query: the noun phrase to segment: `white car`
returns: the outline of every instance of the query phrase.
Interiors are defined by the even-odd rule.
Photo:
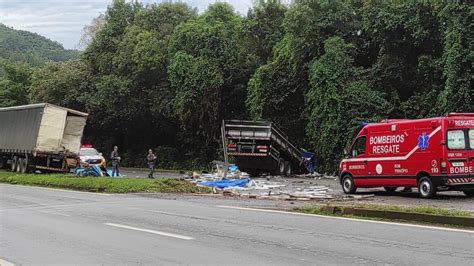
[[[89,164],[90,165],[98,165],[101,167],[105,168],[106,166],[106,161],[102,154],[98,152],[95,148],[89,147],[82,147],[79,152],[79,157],[81,165],[85,163]]]

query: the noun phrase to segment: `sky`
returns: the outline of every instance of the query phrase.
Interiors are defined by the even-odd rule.
[[[79,42],[82,32],[84,26],[90,24],[93,18],[97,17],[100,13],[104,13],[112,0],[0,0],[0,22],[8,26],[16,29],[34,32],[60,43],[67,49],[80,49]],[[236,11],[242,14],[246,14],[248,9],[252,6],[252,0],[227,0],[219,2],[227,2],[233,5]],[[182,0],[176,2],[184,2],[197,9],[201,12],[205,10],[209,4],[216,2],[216,0]],[[138,0],[144,4],[162,2],[162,0]]]

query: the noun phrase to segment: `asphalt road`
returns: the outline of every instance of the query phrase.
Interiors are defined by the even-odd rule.
[[[239,202],[219,199],[205,203],[182,199],[145,197],[136,195],[109,195],[0,184],[0,264],[7,262],[18,264],[104,264],[110,265],[125,264],[250,264],[307,265],[346,264],[448,265],[471,265],[474,261],[474,231],[435,228],[366,221],[244,209],[234,206]]]

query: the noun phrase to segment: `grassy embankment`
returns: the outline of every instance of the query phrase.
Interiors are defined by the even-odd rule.
[[[162,178],[158,179],[113,178],[109,177],[76,177],[71,175],[57,174],[46,175],[30,174],[20,174],[8,172],[0,172],[0,183],[5,183],[23,185],[58,188],[68,189],[82,191],[113,193],[125,193],[148,192],[179,193],[204,193],[212,191],[209,188],[199,187],[191,183],[182,180]]]
[[[468,211],[447,209],[427,206],[408,207],[395,205],[361,204],[362,205],[346,206],[344,207],[349,207],[365,209],[383,211],[390,211],[412,213],[425,214],[442,216],[461,217],[472,217],[472,214]],[[324,208],[324,206],[318,206],[314,207],[310,207],[298,208],[293,209],[298,212],[313,214],[329,215],[340,216],[353,216],[351,215],[345,215],[339,212],[333,213],[328,213]]]

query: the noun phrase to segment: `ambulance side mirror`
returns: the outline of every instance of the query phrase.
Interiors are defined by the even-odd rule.
[[[344,156],[347,157],[349,156],[348,150],[346,149],[344,149],[343,152]]]

